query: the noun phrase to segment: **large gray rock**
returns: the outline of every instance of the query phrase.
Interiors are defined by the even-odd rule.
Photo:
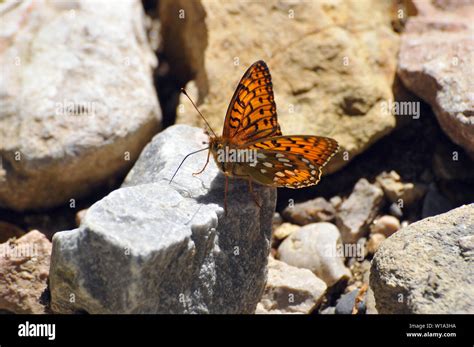
[[[378,313],[413,313],[422,314],[445,313],[474,313],[474,204],[469,204],[437,216],[424,219],[400,230],[385,241],[375,255],[372,264],[370,272],[370,285],[374,293]]]
[[[88,209],[78,229],[57,233],[53,239],[53,250],[50,275],[51,307],[56,312],[64,313],[82,310],[92,313],[253,313],[264,290],[273,216],[276,200],[276,189],[255,185],[254,189],[262,201],[262,209],[258,207],[249,193],[246,181],[232,180],[229,186],[227,216],[223,209],[224,179],[212,160],[201,176],[193,177],[191,173],[199,170],[206,161],[206,152],[189,156],[170,185],[169,179],[185,155],[202,147],[206,137],[200,129],[182,125],[168,128],[154,138],[144,150],[122,187]]]
[[[128,170],[143,148],[158,130],[161,118],[152,76],[157,60],[146,39],[143,9],[140,1],[100,2],[80,1],[42,1],[4,2],[0,4],[0,63],[2,69],[0,79],[0,206],[18,210],[52,207],[86,195],[111,178]]]

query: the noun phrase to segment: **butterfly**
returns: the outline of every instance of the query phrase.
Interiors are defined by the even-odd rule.
[[[318,136],[302,135],[283,136],[277,118],[276,105],[274,100],[272,80],[268,66],[264,61],[260,60],[251,65],[241,79],[234,93],[226,113],[222,136],[217,136],[208,123],[196,107],[213,134],[209,134],[209,143],[207,161],[203,169],[192,175],[198,175],[204,171],[208,163],[211,154],[219,168],[225,176],[224,208],[227,213],[227,194],[229,177],[245,179],[249,181],[249,190],[254,195],[252,182],[267,186],[297,189],[316,185],[321,179],[322,169],[337,152],[339,148],[337,141],[331,138]],[[256,204],[260,205],[254,194]],[[182,90],[187,97],[186,92]]]

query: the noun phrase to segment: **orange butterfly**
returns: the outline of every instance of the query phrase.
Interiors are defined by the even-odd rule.
[[[321,170],[337,152],[339,148],[338,143],[333,139],[325,137],[303,135],[283,136],[278,123],[270,72],[265,62],[260,60],[254,63],[244,74],[232,98],[226,114],[222,136],[216,136],[204,118],[214,135],[209,135],[209,150],[207,160],[203,169],[194,175],[202,173],[208,164],[211,152],[220,170],[225,174],[225,211],[227,211],[227,201],[228,177],[248,179],[250,190],[253,194],[252,182],[256,182],[266,186],[291,188],[295,189],[315,185],[319,182],[321,175]],[[260,206],[256,198],[256,204]]]

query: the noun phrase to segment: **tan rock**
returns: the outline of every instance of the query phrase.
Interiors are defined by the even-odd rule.
[[[34,230],[14,241],[0,244],[0,309],[20,314],[36,314],[45,313],[45,303],[41,301],[42,296],[47,287],[47,283],[49,271],[51,251],[52,247],[51,243],[43,234],[36,230]]]
[[[388,237],[400,229],[400,223],[398,219],[396,217],[388,215],[385,215],[374,221],[374,223],[371,227],[371,233],[378,233],[382,234],[386,237]]]
[[[284,209],[282,213],[283,217],[287,220],[293,223],[300,225],[304,225],[312,223],[321,222],[328,222],[332,221],[335,217],[336,211],[333,205],[325,199],[320,197],[300,203],[298,203],[289,206]]]
[[[161,117],[151,73],[158,62],[147,42],[143,21],[143,7],[138,0],[119,3],[79,1],[62,2],[28,1],[0,13],[0,63],[3,68],[0,78],[0,206],[18,210],[50,207],[76,200],[89,193],[112,177],[130,168],[144,146],[158,129]]]
[[[333,1],[328,0],[287,3],[274,0],[263,2],[233,2],[167,0],[159,2],[165,50],[175,63],[175,70],[182,73],[182,80],[194,79],[198,90],[200,108],[216,132],[220,133],[228,105],[239,80],[247,68],[254,62],[261,59],[266,61],[272,73],[278,115],[283,134],[314,134],[333,137],[341,144],[342,150],[329,164],[326,171],[332,172],[340,168],[394,128],[396,120],[392,114],[381,112],[382,102],[393,99],[392,86],[395,74],[398,37],[392,30],[390,24],[390,3],[376,0]],[[177,122],[204,126],[187,99],[182,99],[177,118]],[[179,9],[186,17],[185,21],[179,17]]]
[[[289,223],[284,223],[277,227],[273,233],[273,235],[276,239],[281,240],[282,240],[291,235],[292,233],[301,228],[300,226]]]
[[[377,176],[376,181],[382,188],[388,200],[393,203],[400,203],[403,207],[412,205],[422,199],[427,190],[427,186],[421,183],[403,182],[398,173],[394,171],[384,172]]]
[[[385,235],[378,233],[374,234],[371,234],[369,239],[367,243],[367,249],[369,254],[375,254],[376,252],[379,248],[381,244],[385,241],[386,237]]]
[[[327,287],[324,281],[315,276],[311,271],[291,266],[270,257],[268,264],[268,278],[263,296],[256,309],[256,314],[296,313],[309,314],[318,306],[322,299]]]
[[[75,218],[76,226],[80,226],[81,223],[83,219],[86,214],[88,209],[83,209],[79,211],[76,214]]]

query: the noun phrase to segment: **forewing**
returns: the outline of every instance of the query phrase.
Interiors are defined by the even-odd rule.
[[[234,144],[242,144],[269,137],[278,136],[282,134],[277,120],[276,107],[274,99],[271,77],[268,67],[264,61],[257,61],[249,68],[243,76],[234,94],[227,110],[224,125],[223,138]]]

